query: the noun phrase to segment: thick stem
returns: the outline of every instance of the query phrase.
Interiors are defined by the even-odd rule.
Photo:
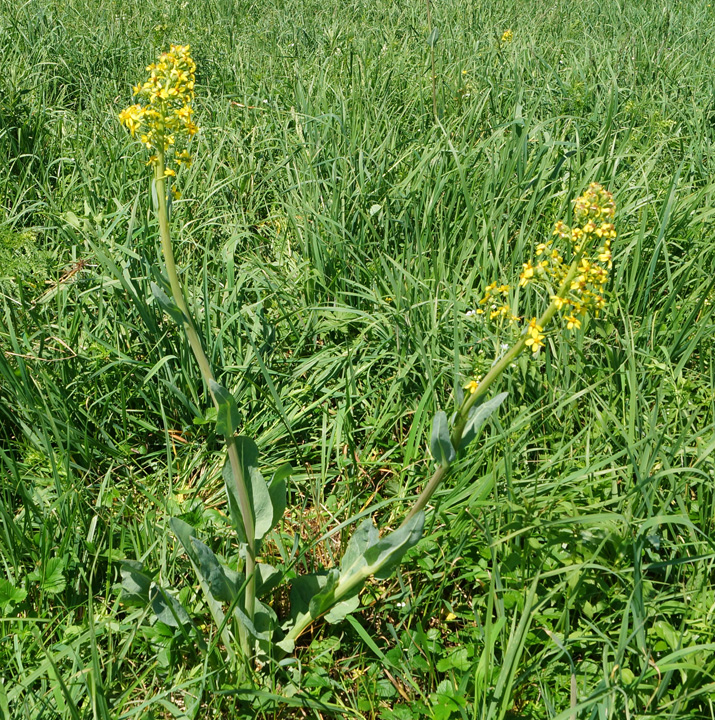
[[[204,381],[209,389],[214,404],[218,409],[218,404],[211,388],[211,381],[214,381],[214,375],[191,317],[179,278],[174,257],[167,212],[167,188],[165,170],[165,157],[163,151],[158,151],[154,169],[156,195],[158,207],[157,211],[163,255],[173,298],[182,312],[184,319],[184,329],[191,348],[199,366]],[[252,620],[254,615],[255,595],[255,562],[256,554],[255,529],[248,491],[243,475],[236,445],[231,438],[227,438],[226,442],[232,477],[236,479],[236,490],[247,543],[246,564],[247,583],[245,597],[245,613]],[[248,652],[248,643],[245,633],[241,633],[244,651]]]
[[[494,364],[487,374],[479,383],[476,391],[466,396],[457,412],[450,438],[452,445],[455,449],[459,448],[464,430],[469,418],[469,411],[479,399],[483,398],[490,386],[499,378],[502,373],[525,349],[528,336],[526,330],[512,347]],[[443,463],[438,467],[417,499],[401,525],[406,525],[419,511],[424,509],[437,488],[449,472],[451,465],[447,463]],[[565,278],[558,289],[555,298],[564,298],[570,289],[573,280],[578,272],[580,261],[583,253],[583,249],[576,255]],[[558,310],[559,306],[558,300],[554,298],[536,324],[543,328],[551,321]]]
[[[166,198],[167,194],[164,153],[159,150],[154,167],[155,184],[158,209],[157,210],[162,248],[167,273],[173,297],[184,316],[184,327],[190,346],[200,368],[202,376],[210,390],[210,381],[215,379],[208,359],[203,349],[201,342],[190,315],[178,274],[174,257],[169,226]],[[211,391],[212,402],[217,406],[216,400]]]

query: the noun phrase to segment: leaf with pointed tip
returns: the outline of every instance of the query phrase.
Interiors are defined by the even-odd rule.
[[[231,635],[228,627],[224,627],[224,615],[220,601],[215,598],[207,581],[203,576],[199,556],[194,546],[195,530],[192,526],[177,518],[170,518],[170,524],[173,531],[181,543],[190,559],[197,575],[208,606],[217,627],[222,627],[221,636],[223,641],[226,646],[229,656],[233,655]],[[231,584],[232,571],[226,568],[229,584]],[[232,586],[235,592],[236,585],[234,582]]]
[[[219,560],[210,548],[193,536],[191,542],[198,559],[198,567],[208,586],[212,595],[218,600],[228,603],[232,602],[234,598],[234,593],[230,583]]]
[[[189,616],[186,611],[176,598],[160,587],[156,583],[152,583],[150,588],[149,595],[153,610],[158,620],[171,627],[179,627],[191,623]]]
[[[471,408],[468,416],[468,420],[465,426],[459,446],[460,450],[464,449],[475,437],[477,433],[492,413],[497,410],[504,401],[508,395],[508,392],[504,392],[497,395],[493,398],[477,406]]]
[[[295,641],[287,637],[275,643],[277,647],[284,651],[287,654],[292,654],[295,648]]]
[[[442,465],[451,463],[456,458],[456,453],[452,445],[450,438],[448,421],[446,413],[440,410],[435,415],[433,422],[431,440],[431,452],[436,462]]]
[[[213,380],[209,380],[210,389],[216,401],[217,407],[216,432],[221,435],[228,437],[233,435],[240,422],[240,416],[237,405],[233,396],[227,389]]]
[[[359,607],[359,594],[368,575],[356,577],[367,564],[365,557],[367,550],[379,541],[379,533],[372,520],[368,518],[359,525],[351,537],[342,559],[338,583],[334,588],[330,584],[330,579],[326,581],[320,592],[315,595],[309,607],[310,615],[315,617],[329,609],[324,618],[330,623],[338,623]],[[335,592],[340,584],[343,584],[351,579],[357,580],[349,591],[342,592],[339,600],[335,602]]]
[[[421,537],[424,524],[424,512],[420,511],[407,523],[383,538],[379,542],[368,548],[365,554],[365,559],[371,573],[378,579],[384,579],[390,576],[391,572],[400,562],[405,553],[418,542]]]
[[[166,293],[164,289],[154,282],[151,282],[150,286],[153,294],[156,300],[164,312],[168,314],[176,324],[182,327],[186,321],[186,317],[179,307],[175,300]]]

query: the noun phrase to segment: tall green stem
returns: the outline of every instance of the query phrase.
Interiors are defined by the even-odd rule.
[[[209,389],[214,404],[218,409],[218,404],[211,388],[211,382],[215,381],[213,372],[191,317],[178,274],[174,257],[167,211],[167,189],[164,152],[159,151],[154,166],[154,174],[157,204],[157,211],[163,256],[173,298],[183,314],[185,332],[191,348],[199,366],[203,378]],[[236,482],[236,490],[247,543],[246,564],[247,585],[245,592],[245,613],[252,620],[254,616],[255,596],[255,563],[256,553],[255,530],[249,495],[235,443],[229,436],[226,441],[231,473]],[[241,637],[244,651],[248,653],[248,640],[242,628]]]

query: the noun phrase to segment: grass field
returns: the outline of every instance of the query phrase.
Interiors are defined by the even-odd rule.
[[[715,8],[701,1],[452,0],[431,5],[438,119],[434,118],[427,6],[405,0],[215,0],[175,3],[80,0],[0,0],[0,714],[12,720],[187,718],[327,718],[525,720],[715,719],[715,368],[713,358],[715,263]],[[495,326],[469,313],[492,281],[511,282],[589,182],[599,181],[616,196],[618,232],[607,312],[575,332],[551,334],[539,355],[520,358],[498,383],[509,395],[431,502],[423,537],[392,578],[368,583],[359,610],[339,625],[315,624],[281,665],[239,678],[226,661],[186,555],[168,526],[172,516],[193,524],[216,554],[236,557],[221,476],[221,446],[207,412],[210,402],[184,338],[155,305],[149,285],[162,270],[144,150],[117,121],[145,67],[172,43],[190,43],[197,69],[195,163],[179,173],[171,217],[177,257],[209,356],[239,403],[241,433],[256,439],[264,473],[291,462],[287,513],[264,547],[266,558],[293,557],[297,575],[337,564],[353,523],[373,504],[383,527],[396,526],[434,468],[429,449],[431,418],[469,378],[486,371],[505,339]],[[121,560],[140,561],[179,596],[208,645],[120,599]],[[272,607],[282,617],[289,598],[279,592]],[[536,294],[519,309],[533,316]]]

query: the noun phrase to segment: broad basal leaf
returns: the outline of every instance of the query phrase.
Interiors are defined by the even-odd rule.
[[[252,637],[259,641],[265,642],[271,640],[273,632],[277,624],[277,618],[274,611],[256,599],[254,610],[254,617],[251,621],[242,609],[237,604],[234,610],[234,615]]]
[[[172,517],[169,521],[170,527],[179,540],[185,551],[195,565],[199,565],[198,557],[193,546],[192,541],[196,536],[196,532],[194,528],[179,518]]]
[[[310,614],[313,618],[317,618],[328,610],[334,603],[335,590],[338,584],[340,577],[340,572],[336,569],[331,569],[326,576],[325,584],[320,591],[311,598],[309,605],[309,610]]]
[[[283,577],[283,573],[271,565],[264,563],[256,563],[256,596],[260,597],[267,594],[277,586]]]
[[[322,600],[318,601],[317,605],[313,605],[313,601],[317,598],[325,598],[335,588],[340,573],[334,568],[330,574],[326,573],[318,574],[309,574],[296,577],[291,584],[290,600],[291,608],[291,617],[294,619],[301,615],[310,614],[315,618],[322,613],[313,614],[312,610],[317,608],[322,604]]]

